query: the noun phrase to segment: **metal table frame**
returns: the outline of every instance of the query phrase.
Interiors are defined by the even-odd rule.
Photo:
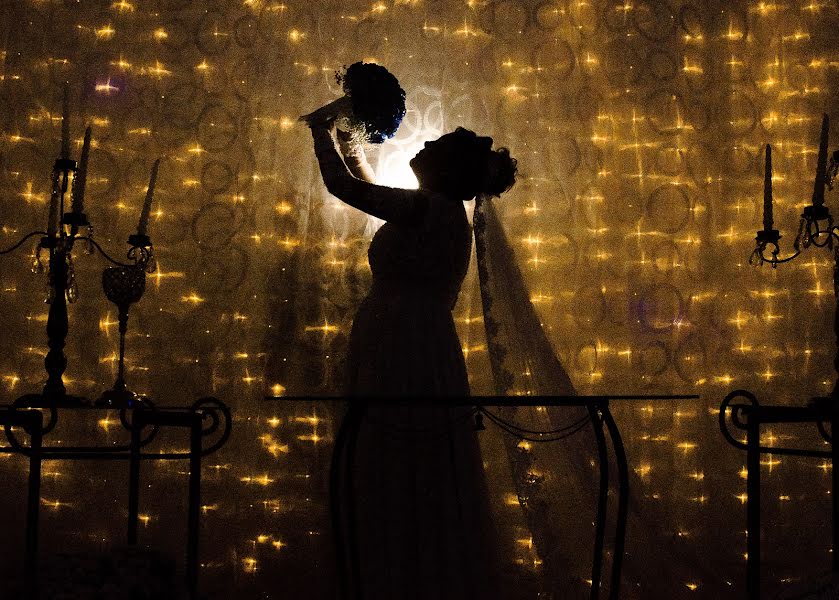
[[[722,434],[731,445],[746,452],[747,488],[746,512],[747,528],[747,595],[750,600],[759,600],[761,596],[760,503],[760,455],[767,454],[825,458],[830,460],[832,469],[831,491],[832,513],[832,570],[839,573],[839,472],[836,468],[839,457],[839,444],[834,444],[832,435],[839,420],[839,403],[832,397],[814,398],[808,406],[782,406],[760,405],[755,395],[745,390],[735,390],[728,394],[721,403],[719,414],[719,422]],[[832,446],[830,450],[772,447],[760,445],[760,429],[763,424],[814,423],[823,439]],[[729,420],[737,430],[746,431],[746,442],[736,439],[729,430]],[[736,398],[744,398],[748,403],[731,403]],[[827,432],[825,426],[829,422],[832,430]]]
[[[337,465],[344,453],[352,454],[359,426],[367,404],[391,404],[395,406],[416,405],[439,405],[475,407],[476,414],[480,414],[480,409],[487,406],[510,407],[524,406],[583,407],[588,411],[597,442],[599,480],[594,547],[591,576],[592,580],[590,599],[598,600],[603,586],[603,564],[605,552],[605,537],[608,502],[609,462],[607,433],[614,452],[618,475],[617,515],[615,529],[614,556],[610,576],[609,599],[619,599],[622,567],[625,546],[629,493],[629,478],[627,458],[621,435],[610,409],[610,401],[645,401],[698,399],[699,395],[594,395],[590,396],[475,396],[460,398],[418,398],[414,399],[396,398],[349,398],[330,396],[270,397],[267,399],[283,401],[349,401],[349,410],[336,436],[330,479],[330,500],[333,510],[333,526],[335,526],[337,498],[335,492],[340,471]],[[358,577],[358,565],[347,559],[339,544],[338,552],[339,566],[345,571],[340,574],[343,598],[347,600],[362,600],[361,591],[351,582]]]
[[[28,456],[29,464],[25,544],[24,591],[26,600],[36,600],[38,596],[38,532],[42,462],[49,460],[121,460],[129,462],[127,544],[137,545],[140,478],[140,465],[143,460],[189,460],[186,568],[186,586],[191,598],[195,598],[197,589],[200,505],[201,459],[217,450],[226,443],[231,431],[232,422],[228,406],[214,398],[203,398],[189,407],[157,407],[142,405],[120,411],[120,422],[131,435],[128,445],[106,446],[48,446],[43,443],[55,426],[61,411],[99,412],[116,410],[82,405],[44,408],[50,417],[44,425],[44,414],[36,406],[40,395],[23,396],[13,405],[0,405],[0,425],[4,426],[8,446],[0,446],[0,452]],[[143,452],[162,428],[178,428],[189,430],[189,451],[172,453]],[[15,428],[21,428],[29,438],[28,446],[19,440]],[[205,448],[201,442],[208,437],[216,438]]]

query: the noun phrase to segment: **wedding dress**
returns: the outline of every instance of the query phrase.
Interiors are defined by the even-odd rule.
[[[367,179],[361,158],[342,160],[327,128],[312,128],[323,180],[331,193],[348,204],[386,221],[374,236],[368,254],[373,277],[373,287],[355,315],[349,345],[347,391],[350,398],[350,411],[336,441],[336,475],[333,479],[333,503],[346,570],[350,597],[368,600],[501,599],[495,579],[499,568],[484,472],[471,409],[446,399],[465,398],[469,391],[465,363],[451,314],[470,261],[472,232],[462,201],[429,191],[387,188],[353,176],[346,166]],[[419,403],[399,403],[405,397],[432,399]]]

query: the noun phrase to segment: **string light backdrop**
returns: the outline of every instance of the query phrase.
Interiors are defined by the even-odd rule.
[[[831,257],[818,255],[784,270],[754,269],[747,262],[760,221],[763,144],[773,143],[776,225],[790,237],[812,189],[821,114],[838,114],[839,12],[835,3],[817,0],[751,2],[636,0],[388,0],[384,1],[174,0],[9,0],[0,9],[0,244],[46,224],[50,164],[59,150],[62,84],[70,81],[75,156],[86,124],[94,126],[86,208],[100,242],[115,250],[135,228],[153,159],[163,156],[149,230],[160,266],[141,302],[132,309],[127,358],[128,385],[164,404],[185,404],[206,393],[222,397],[234,410],[234,435],[204,474],[202,576],[208,590],[239,590],[240,597],[328,597],[330,566],[325,478],[336,417],[325,404],[264,401],[263,396],[338,393],[342,358],[354,310],[370,282],[365,250],[377,223],[329,196],[319,179],[308,132],[295,118],[340,94],[334,71],[359,59],[387,65],[408,92],[408,114],[396,138],[369,153],[382,183],[412,187],[407,161],[423,142],[461,125],[494,137],[520,160],[521,178],[499,206],[544,325],[580,393],[702,393],[701,401],[617,408],[631,462],[639,511],[655,521],[643,532],[630,529],[627,592],[655,598],[641,541],[668,540],[679,556],[660,568],[678,596],[737,597],[743,596],[745,459],[723,444],[715,425],[718,402],[731,389],[744,386],[776,402],[799,403],[833,388]],[[764,462],[767,579],[779,587],[828,567],[829,465],[768,456]],[[44,476],[43,551],[108,547],[121,542],[123,476],[112,466],[53,464]],[[40,388],[44,377],[45,281],[21,258],[0,262],[0,387],[6,400]],[[99,291],[100,262],[85,256],[75,264],[82,298],[72,307],[66,380],[70,393],[95,398],[114,381],[117,357],[117,316]],[[183,467],[158,465],[143,496],[143,541],[176,551],[183,506]],[[475,394],[492,391],[475,274],[470,272],[455,313]],[[496,511],[508,534],[508,561],[539,589],[540,561],[522,524],[512,486],[495,477]],[[1,502],[9,536],[20,521],[21,493],[7,493]],[[9,457],[0,464],[7,490],[23,479],[25,464]],[[498,440],[486,432],[487,460],[499,474],[504,458]],[[802,442],[805,432],[766,429],[765,436]],[[116,436],[107,417],[85,435]],[[586,572],[568,575],[584,595]],[[17,553],[13,543],[3,552],[14,566]],[[588,554],[588,540],[567,540]],[[528,392],[524,373],[516,389]]]

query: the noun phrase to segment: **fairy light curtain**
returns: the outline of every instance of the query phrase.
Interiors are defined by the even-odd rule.
[[[630,458],[639,513],[651,519],[644,531],[630,529],[627,586],[649,577],[643,557],[653,525],[677,550],[679,559],[657,567],[675,582],[674,595],[742,596],[744,458],[722,444],[714,421],[719,400],[730,388],[747,387],[776,402],[800,402],[833,386],[831,263],[827,253],[783,270],[753,269],[746,263],[760,218],[763,143],[773,143],[777,226],[790,233],[812,188],[820,114],[836,111],[839,16],[835,3],[817,0],[770,2],[561,1],[557,2],[412,0],[360,2],[130,0],[79,2],[9,0],[0,6],[0,244],[46,224],[49,170],[59,147],[62,82],[70,81],[75,155],[86,123],[94,127],[86,207],[99,241],[116,251],[135,227],[153,160],[163,156],[150,228],[161,267],[131,315],[128,344],[128,384],[164,403],[186,403],[207,392],[223,398],[235,409],[235,435],[205,472],[201,575],[209,588],[317,597],[328,593],[329,543],[324,499],[334,417],[327,405],[263,400],[265,395],[336,393],[350,319],[370,280],[364,251],[376,224],[328,196],[318,178],[307,132],[294,119],[339,93],[334,70],[360,59],[384,63],[406,88],[410,110],[397,137],[372,153],[381,182],[410,186],[405,164],[422,143],[460,124],[494,137],[520,159],[522,179],[497,208],[546,331],[579,392],[701,392],[701,401],[616,408]],[[819,463],[764,457],[767,576],[776,587],[828,566],[828,467]],[[121,540],[121,473],[110,466],[55,464],[44,477],[44,550],[106,548]],[[44,281],[20,258],[0,263],[0,386],[7,401],[41,386],[45,345]],[[76,265],[81,298],[71,309],[67,385],[74,394],[94,397],[113,382],[117,351],[116,314],[99,292],[100,261],[82,256]],[[544,590],[542,563],[520,512],[512,481],[503,479],[506,451],[497,434],[484,437],[500,522],[506,523],[511,569]],[[154,467],[153,488],[143,496],[144,542],[178,548],[184,474],[177,465]],[[493,391],[475,273],[471,274],[455,311],[475,393]],[[4,529],[12,533],[23,503],[10,493],[3,498]],[[0,464],[6,482],[22,481],[24,464],[12,458]],[[117,436],[107,417],[85,435]],[[569,586],[585,594],[585,573],[569,575]],[[804,436],[805,432],[767,430],[766,437]],[[568,545],[588,554],[589,541],[569,538]]]

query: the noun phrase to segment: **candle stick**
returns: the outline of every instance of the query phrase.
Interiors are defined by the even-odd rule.
[[[148,222],[153,196],[160,161],[159,157],[154,163],[152,168],[150,180],[145,200],[142,210],[137,231],[138,235],[146,235]]]
[[[87,126],[85,133],[78,171],[76,175],[75,183],[72,200],[72,212],[77,213],[82,213],[83,209],[84,195],[86,183],[86,179],[89,156],[92,128]]]
[[[771,231],[773,228],[773,208],[772,185],[772,160],[771,145],[767,143],[765,153],[765,168],[764,191],[763,214],[763,219],[764,231]]]
[[[69,132],[70,128],[69,115],[69,85],[65,81],[63,89],[62,123],[61,156],[62,159],[69,159],[70,153],[70,137]]]
[[[48,220],[47,235],[49,237],[55,237],[57,233],[59,212],[59,199],[61,194],[60,181],[59,182],[60,174],[54,171],[50,200]]]
[[[813,206],[820,206],[824,204],[824,190],[826,181],[829,128],[829,118],[827,114],[824,114],[822,123],[819,148],[816,175],[812,200]]]

